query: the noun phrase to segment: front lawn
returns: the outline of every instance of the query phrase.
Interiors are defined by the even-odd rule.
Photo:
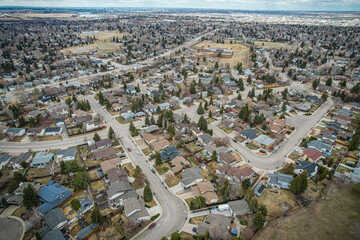
[[[253,144],[254,143],[248,143],[250,144],[246,144],[246,147],[251,150],[256,150],[260,148],[258,146]]]

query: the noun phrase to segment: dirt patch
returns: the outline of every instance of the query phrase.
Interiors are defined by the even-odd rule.
[[[255,239],[285,239],[289,240],[306,239],[360,239],[360,199],[359,195],[355,195],[352,191],[353,184],[345,183],[335,180],[329,184],[331,185],[326,190],[326,195],[324,199],[320,199],[307,207],[302,208],[292,213],[287,217],[282,217],[268,223],[266,228],[256,234]]]
[[[146,157],[147,156],[150,155],[152,152],[152,150],[149,146],[148,148],[142,149],[142,151]]]
[[[189,220],[191,224],[196,224],[197,225],[199,223],[204,221],[205,220],[205,216],[200,216],[198,217],[190,218],[190,220]]]

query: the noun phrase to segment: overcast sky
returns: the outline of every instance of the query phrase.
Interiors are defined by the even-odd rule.
[[[296,10],[319,11],[360,11],[360,0],[0,0],[0,6],[21,6],[44,7],[149,7],[184,8],[210,8],[233,9],[256,10]]]

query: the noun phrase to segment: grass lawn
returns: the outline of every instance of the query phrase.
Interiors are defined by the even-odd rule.
[[[205,220],[205,216],[200,216],[198,217],[190,218],[189,221],[191,224],[196,224],[197,225],[199,223],[204,221]]]
[[[262,204],[266,206],[268,211],[268,215],[267,219],[271,219],[274,217],[279,216],[283,214],[283,212],[292,207],[296,205],[296,199],[294,194],[289,191],[281,189],[280,194],[268,191],[264,191],[261,197],[257,198],[260,205],[261,204]]]
[[[99,180],[94,182],[93,183],[92,181],[90,185],[93,192],[94,193],[96,194],[97,193],[101,191],[101,190],[105,190],[106,186],[105,188],[105,184],[103,180]]]
[[[166,163],[161,164],[163,165],[158,166],[154,165],[155,170],[157,171],[159,175],[161,175],[165,173],[169,170],[169,165]]]
[[[21,142],[21,140],[27,135],[25,134],[21,136],[14,137],[8,140],[8,142]]]
[[[200,165],[200,163],[196,161],[193,157],[190,157],[188,160],[194,165],[196,165],[192,167],[195,167]]]
[[[193,237],[195,236],[187,232],[182,232],[184,231],[180,232],[180,235],[181,239],[188,240],[195,239]]]
[[[134,167],[132,163],[128,163],[121,165],[121,168],[126,169],[128,172],[129,176],[133,176],[135,168]]]
[[[253,239],[257,240],[278,239],[287,239],[291,240],[300,239],[359,239],[360,213],[360,206],[359,195],[357,195],[351,190],[354,185],[349,183],[340,182],[335,179],[330,184],[326,190],[325,197],[297,211],[292,212],[289,216],[280,218],[273,221],[269,222],[265,228],[257,233]]]
[[[154,198],[153,197],[152,201],[149,202],[145,202],[145,204],[149,205],[151,207],[157,206],[157,204]]]
[[[22,206],[18,208],[13,212],[12,216],[22,217],[20,216],[27,211],[26,207],[24,206]]]
[[[55,136],[46,136],[40,137],[39,136],[38,141],[46,141],[57,140],[62,139],[62,135],[57,135]]]
[[[188,198],[186,199],[185,200],[185,201],[188,205],[190,208],[190,202],[195,198]]]
[[[85,159],[85,165],[88,167],[92,167],[93,166],[98,165],[104,160],[91,160],[87,159],[86,161]]]
[[[298,154],[294,152],[292,152],[288,157],[291,159],[295,161],[298,161],[300,158],[300,154]]]
[[[259,41],[255,41],[254,43],[256,47],[261,47],[265,49],[281,49],[279,48],[288,49],[296,49],[296,46],[294,45],[290,45],[286,43],[276,42]]]
[[[221,125],[220,125],[217,127],[226,133],[229,134],[234,130],[231,128],[227,128]]]
[[[33,177],[39,177],[46,176],[50,174],[50,169],[46,167],[44,168],[35,168],[31,167],[27,173],[28,176]]]
[[[215,171],[219,166],[218,162],[214,161],[212,161],[208,163],[207,166],[211,171]]]
[[[209,117],[205,119],[210,123],[212,123],[216,121],[215,119]]]
[[[130,119],[129,121],[128,121],[123,118],[120,116],[115,118],[120,124],[126,124],[130,123]],[[135,119],[131,120],[132,122],[133,120],[133,122],[138,120],[139,119]]]
[[[245,139],[239,136],[236,136],[235,139],[239,142],[243,142],[244,140]]]
[[[251,150],[255,150],[259,149],[259,147],[251,143],[247,144],[246,143],[246,147]]]
[[[165,182],[169,188],[170,188],[177,185],[180,181],[180,177],[175,175],[170,174],[172,175],[168,177],[167,176]]]
[[[202,150],[202,147],[201,147],[197,145],[193,142],[190,143],[186,145],[186,146],[188,150],[192,153],[195,153]]]
[[[91,180],[94,180],[98,178],[97,172],[95,168],[94,170],[88,171],[88,174]]]
[[[241,156],[236,152],[232,152],[231,154],[237,159],[237,162],[241,162],[242,160]]]
[[[152,152],[152,150],[149,146],[148,148],[142,149],[142,151],[146,157],[147,156],[150,155]]]

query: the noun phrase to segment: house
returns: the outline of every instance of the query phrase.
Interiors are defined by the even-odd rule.
[[[244,215],[251,213],[251,211],[247,202],[245,199],[241,199],[243,200],[239,200],[228,202],[230,213],[231,213],[233,217]]]
[[[297,164],[294,169],[294,173],[298,175],[305,171],[307,171],[308,176],[309,178],[315,176],[318,170],[318,167],[316,163],[311,163],[307,161],[303,161],[298,163]]]
[[[42,240],[65,240],[65,238],[62,233],[60,229],[50,230],[50,228],[49,227],[45,225],[45,226],[38,230],[39,233]]]
[[[69,147],[69,148],[61,150],[57,150],[56,153],[56,157],[63,160],[64,161],[70,161],[75,160],[76,154],[76,148]]]
[[[315,95],[309,95],[306,97],[306,101],[307,100],[312,103],[315,104],[313,103],[318,103],[320,99]]]
[[[194,185],[195,185],[200,182],[203,181],[203,178],[201,174],[201,170],[198,168],[186,168],[188,169],[184,169],[181,173],[181,182],[185,189],[187,189]]]
[[[96,160],[99,160],[112,159],[117,157],[117,153],[116,152],[113,148],[109,147],[105,147],[107,148],[98,149],[93,152],[93,154]]]
[[[122,205],[124,200],[130,198],[134,198],[138,197],[136,192],[131,186],[129,182],[116,182],[108,186],[106,193],[107,192],[109,204],[112,208],[118,207]]]
[[[49,128],[45,128],[45,135],[48,136],[53,136],[60,135],[62,132],[62,127],[47,127]]]
[[[213,143],[214,141],[211,135],[207,133],[201,135],[200,134],[199,139],[202,143],[206,145],[209,144]]]
[[[201,196],[205,198],[207,204],[213,204],[218,202],[219,198],[216,193],[214,187],[210,181],[202,181],[204,182],[199,182],[197,185],[192,187],[193,193],[194,191],[195,196]]]
[[[251,178],[255,173],[251,167],[246,167],[241,169],[236,167],[231,167],[226,171],[227,175],[228,175],[232,178],[233,182],[237,183],[241,183],[244,179],[249,178]]]
[[[102,169],[103,174],[106,174],[107,171],[113,168],[119,168],[120,164],[122,160],[119,158],[114,158],[114,159],[103,161],[100,163],[101,171]]]
[[[31,167],[36,167],[40,168],[43,167],[52,160],[54,160],[54,154],[50,153],[46,154],[48,153],[41,151],[43,152],[39,152],[35,155],[31,164]]]
[[[314,149],[305,149],[302,154],[301,157],[305,157],[305,156],[315,162],[322,156],[322,152],[319,151]]]
[[[145,127],[141,129],[141,134],[149,133],[148,134],[155,132],[159,130],[159,127],[156,125],[150,125],[152,126]]]
[[[164,139],[164,140],[157,142],[152,143],[151,146],[153,148],[155,152],[159,152],[159,151],[163,150],[163,149],[168,147],[170,143],[168,140]]]
[[[161,111],[170,109],[171,106],[170,103],[165,102],[167,103],[162,103],[158,105],[160,107]]]
[[[252,142],[259,147],[266,148],[264,149],[269,149],[274,146],[274,145],[276,141],[273,139],[263,134],[260,135],[254,139],[253,140]]]
[[[63,212],[60,208],[54,208],[46,213],[45,215],[44,213],[43,219],[45,223],[50,229],[50,230],[61,229],[67,224],[68,220],[64,213]]]
[[[218,157],[218,161],[224,164],[229,164],[231,166],[235,164],[236,163],[236,159],[230,152],[226,152],[219,155],[221,156]]]
[[[150,219],[150,215],[149,214],[146,210],[143,203],[142,205],[139,200],[135,198],[127,198],[129,199],[125,199],[123,203],[125,214],[125,215],[127,218],[129,220],[135,223],[140,223],[146,221]]]
[[[332,151],[332,146],[322,142],[318,140],[313,140],[308,143],[308,148],[310,149],[314,149],[322,152],[324,156],[330,156]]]
[[[271,174],[273,173],[269,173],[269,179],[268,183],[270,186],[287,189],[290,187],[290,184],[293,179],[293,176],[287,174],[277,173]]]
[[[160,152],[161,159],[163,162],[166,161],[172,160],[176,157],[181,155],[178,151],[176,147],[177,146],[171,146],[166,148]]]
[[[3,154],[5,155],[0,155],[0,170],[2,170],[2,168],[6,166],[9,162],[11,158],[11,156],[7,154]]]
[[[86,132],[89,132],[95,130],[99,128],[99,125],[93,121],[87,121],[83,123],[83,127],[85,128]]]
[[[252,140],[256,138],[258,133],[255,129],[250,129],[252,128],[248,129],[247,129],[241,132],[240,131],[240,136],[246,139],[248,139]]]
[[[89,148],[91,152],[94,152],[95,150],[102,149],[106,147],[111,147],[112,145],[112,143],[110,139],[104,139],[106,140],[101,140],[96,142],[93,144],[89,144]]]
[[[65,123],[64,119],[56,119],[55,122],[57,127],[62,127]]]
[[[197,232],[201,237],[205,237],[208,231],[212,239],[230,239],[230,231],[231,219],[221,214],[214,214],[210,213],[206,218],[205,222],[200,222],[198,225]]]
[[[308,112],[311,108],[311,104],[307,102],[303,102],[298,104],[294,107],[297,109],[304,112]]]
[[[24,162],[28,163],[32,160],[33,156],[34,155],[30,152],[25,152],[27,153],[23,153],[18,156],[15,156],[10,159],[10,163],[13,169],[13,170],[22,169],[21,163]],[[3,154],[2,156],[4,156]],[[0,161],[1,163],[1,159]]]
[[[76,237],[75,239],[79,240],[88,239],[90,235],[97,231],[102,226],[97,223],[91,223],[91,224],[82,229],[76,233]]]
[[[145,142],[149,145],[153,143],[157,142],[157,137],[152,134],[145,134],[142,136]]]
[[[253,191],[254,194],[259,197],[261,196],[263,192],[266,188],[266,186],[263,186],[265,185],[258,183],[260,184],[257,184]]]
[[[40,136],[44,135],[45,129],[37,128],[30,128],[28,129],[27,130],[27,136]]]
[[[105,172],[104,172],[109,180],[110,184],[112,184],[116,182],[128,182],[128,175],[125,169],[117,168],[115,167],[110,169]]]
[[[136,115],[132,112],[128,112],[126,113],[122,113],[121,116],[124,120],[128,121],[132,120],[135,116]]]
[[[226,128],[232,128],[234,126],[234,122],[232,120],[228,119],[225,119],[221,121],[221,125],[225,127]]]
[[[180,172],[185,168],[189,168],[190,166],[190,162],[183,157],[182,156],[178,156],[171,160],[171,166],[170,168],[173,173],[176,174]]]
[[[58,206],[62,203],[72,195],[72,193],[70,190],[63,187],[59,184],[54,181],[49,181],[46,186],[43,187],[38,193],[39,199],[44,203],[36,209],[38,212],[43,215],[50,211],[52,209]]]
[[[15,137],[24,135],[26,131],[26,129],[22,128],[9,128],[6,130],[6,134],[11,136],[15,136]]]
[[[42,187],[42,184],[35,182],[23,182],[19,184],[19,185],[15,190],[13,193],[14,193],[8,200],[7,198],[8,204],[20,206],[23,202],[23,192],[24,188],[30,185],[33,187],[37,194]]]

